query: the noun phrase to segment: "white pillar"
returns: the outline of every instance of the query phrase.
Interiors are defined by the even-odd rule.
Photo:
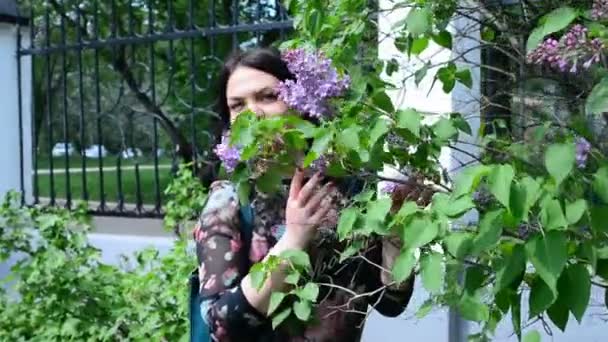
[[[28,202],[32,200],[32,80],[31,56],[18,58],[17,50],[19,35],[21,46],[29,47],[30,36],[26,19],[18,15],[14,1],[2,1],[0,5],[0,73],[1,77],[0,88],[0,117],[2,121],[0,128],[0,163],[2,170],[0,181],[0,196],[4,196],[9,191],[24,191]]]

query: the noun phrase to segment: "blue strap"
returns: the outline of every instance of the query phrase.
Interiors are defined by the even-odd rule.
[[[189,303],[190,335],[190,342],[207,342],[211,341],[210,336],[210,329],[202,317],[200,308],[201,300],[199,292],[200,284],[197,269],[190,275],[190,299]],[[253,230],[253,209],[251,205],[242,205],[239,212],[241,220],[241,232],[245,248],[244,252],[248,255],[250,243],[252,238]]]

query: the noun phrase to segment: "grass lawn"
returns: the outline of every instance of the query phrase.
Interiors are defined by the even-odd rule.
[[[121,166],[133,166],[137,160],[140,165],[153,165],[154,163],[153,157],[140,157],[136,159],[121,159]],[[50,159],[48,156],[38,155],[36,161],[38,170],[45,170],[50,168]],[[65,170],[66,161],[64,157],[53,157],[53,170]],[[82,156],[70,156],[68,161],[69,163],[69,168],[82,168]],[[114,156],[102,158],[103,167],[116,167],[118,158]],[[86,168],[99,167],[100,160],[89,158],[85,158]],[[158,160],[159,165],[170,165],[172,161],[171,158],[165,157],[159,157]]]
[[[156,196],[155,179],[155,173],[153,169],[144,169],[139,171],[139,180],[141,197],[144,204],[154,204]],[[121,176],[122,192],[125,203],[134,204],[137,198],[137,186],[135,170],[130,168],[121,171]],[[119,197],[118,174],[115,170],[106,170],[103,171],[104,192],[106,202],[118,202]],[[86,187],[88,191],[88,197],[90,201],[100,201],[101,197],[100,181],[101,179],[99,171],[93,172],[86,172]],[[71,196],[73,200],[78,200],[83,198],[83,173],[79,172],[69,174]],[[66,192],[67,176],[64,172],[53,176],[56,199],[67,199]],[[38,191],[39,197],[50,197],[51,189],[51,179],[49,174],[39,174],[37,178],[38,184]],[[164,190],[170,181],[171,176],[169,168],[163,168],[159,170],[159,190],[161,197],[161,203],[164,203]]]

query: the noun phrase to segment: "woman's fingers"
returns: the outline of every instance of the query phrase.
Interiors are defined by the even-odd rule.
[[[315,211],[324,198],[328,197],[329,194],[332,189],[332,183],[327,183],[315,194],[310,199],[306,204],[305,209],[306,210],[311,213]]]
[[[308,180],[306,184],[302,187],[297,196],[297,199],[302,206],[306,206],[307,202],[313,193],[314,190],[317,186],[321,178],[321,176],[320,172],[317,172],[312,178]]]
[[[312,215],[311,220],[317,224],[320,223],[327,214],[332,207],[332,204],[330,199],[329,198],[325,198],[321,203],[316,212]]]
[[[296,169],[295,173],[291,181],[289,196],[292,199],[297,199],[299,193],[300,193],[302,186],[303,174],[303,170],[302,172],[299,168],[297,169]]]

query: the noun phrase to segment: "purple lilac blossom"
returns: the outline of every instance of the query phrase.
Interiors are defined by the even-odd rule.
[[[546,64],[563,72],[569,72],[574,73],[578,72],[580,65],[585,69],[590,68],[592,64],[601,62],[602,51],[605,47],[601,40],[597,38],[590,40],[587,35],[588,29],[578,23],[572,27],[559,41],[553,38],[548,38],[528,55],[528,62],[540,65]]]
[[[608,0],[595,0],[592,7],[592,11],[591,16],[593,20],[601,20],[608,19]]]
[[[342,95],[346,91],[350,84],[350,80],[348,76],[340,77],[336,69],[331,65],[331,61],[323,56],[321,53],[309,53],[302,49],[295,49],[287,51],[283,54],[283,58],[286,62],[291,73],[295,76],[295,80],[286,80],[278,85],[279,98],[284,101],[287,105],[304,114],[317,118],[330,115],[328,100]]]
[[[380,190],[381,193],[387,194],[391,194],[395,191],[398,186],[398,183],[391,181],[385,181]]]
[[[214,150],[215,153],[223,163],[225,169],[228,173],[232,173],[240,161],[241,149],[239,146],[231,146],[230,141],[230,135],[231,134],[227,133],[222,136],[221,143],[217,145]]]
[[[320,157],[313,161],[310,166],[312,169],[320,172],[324,174],[327,170],[328,161],[327,160],[324,156],[320,156]]]
[[[588,157],[589,154],[591,150],[591,146],[589,142],[584,138],[578,138],[576,144],[576,162],[578,167],[580,168],[584,168],[586,164]]]

